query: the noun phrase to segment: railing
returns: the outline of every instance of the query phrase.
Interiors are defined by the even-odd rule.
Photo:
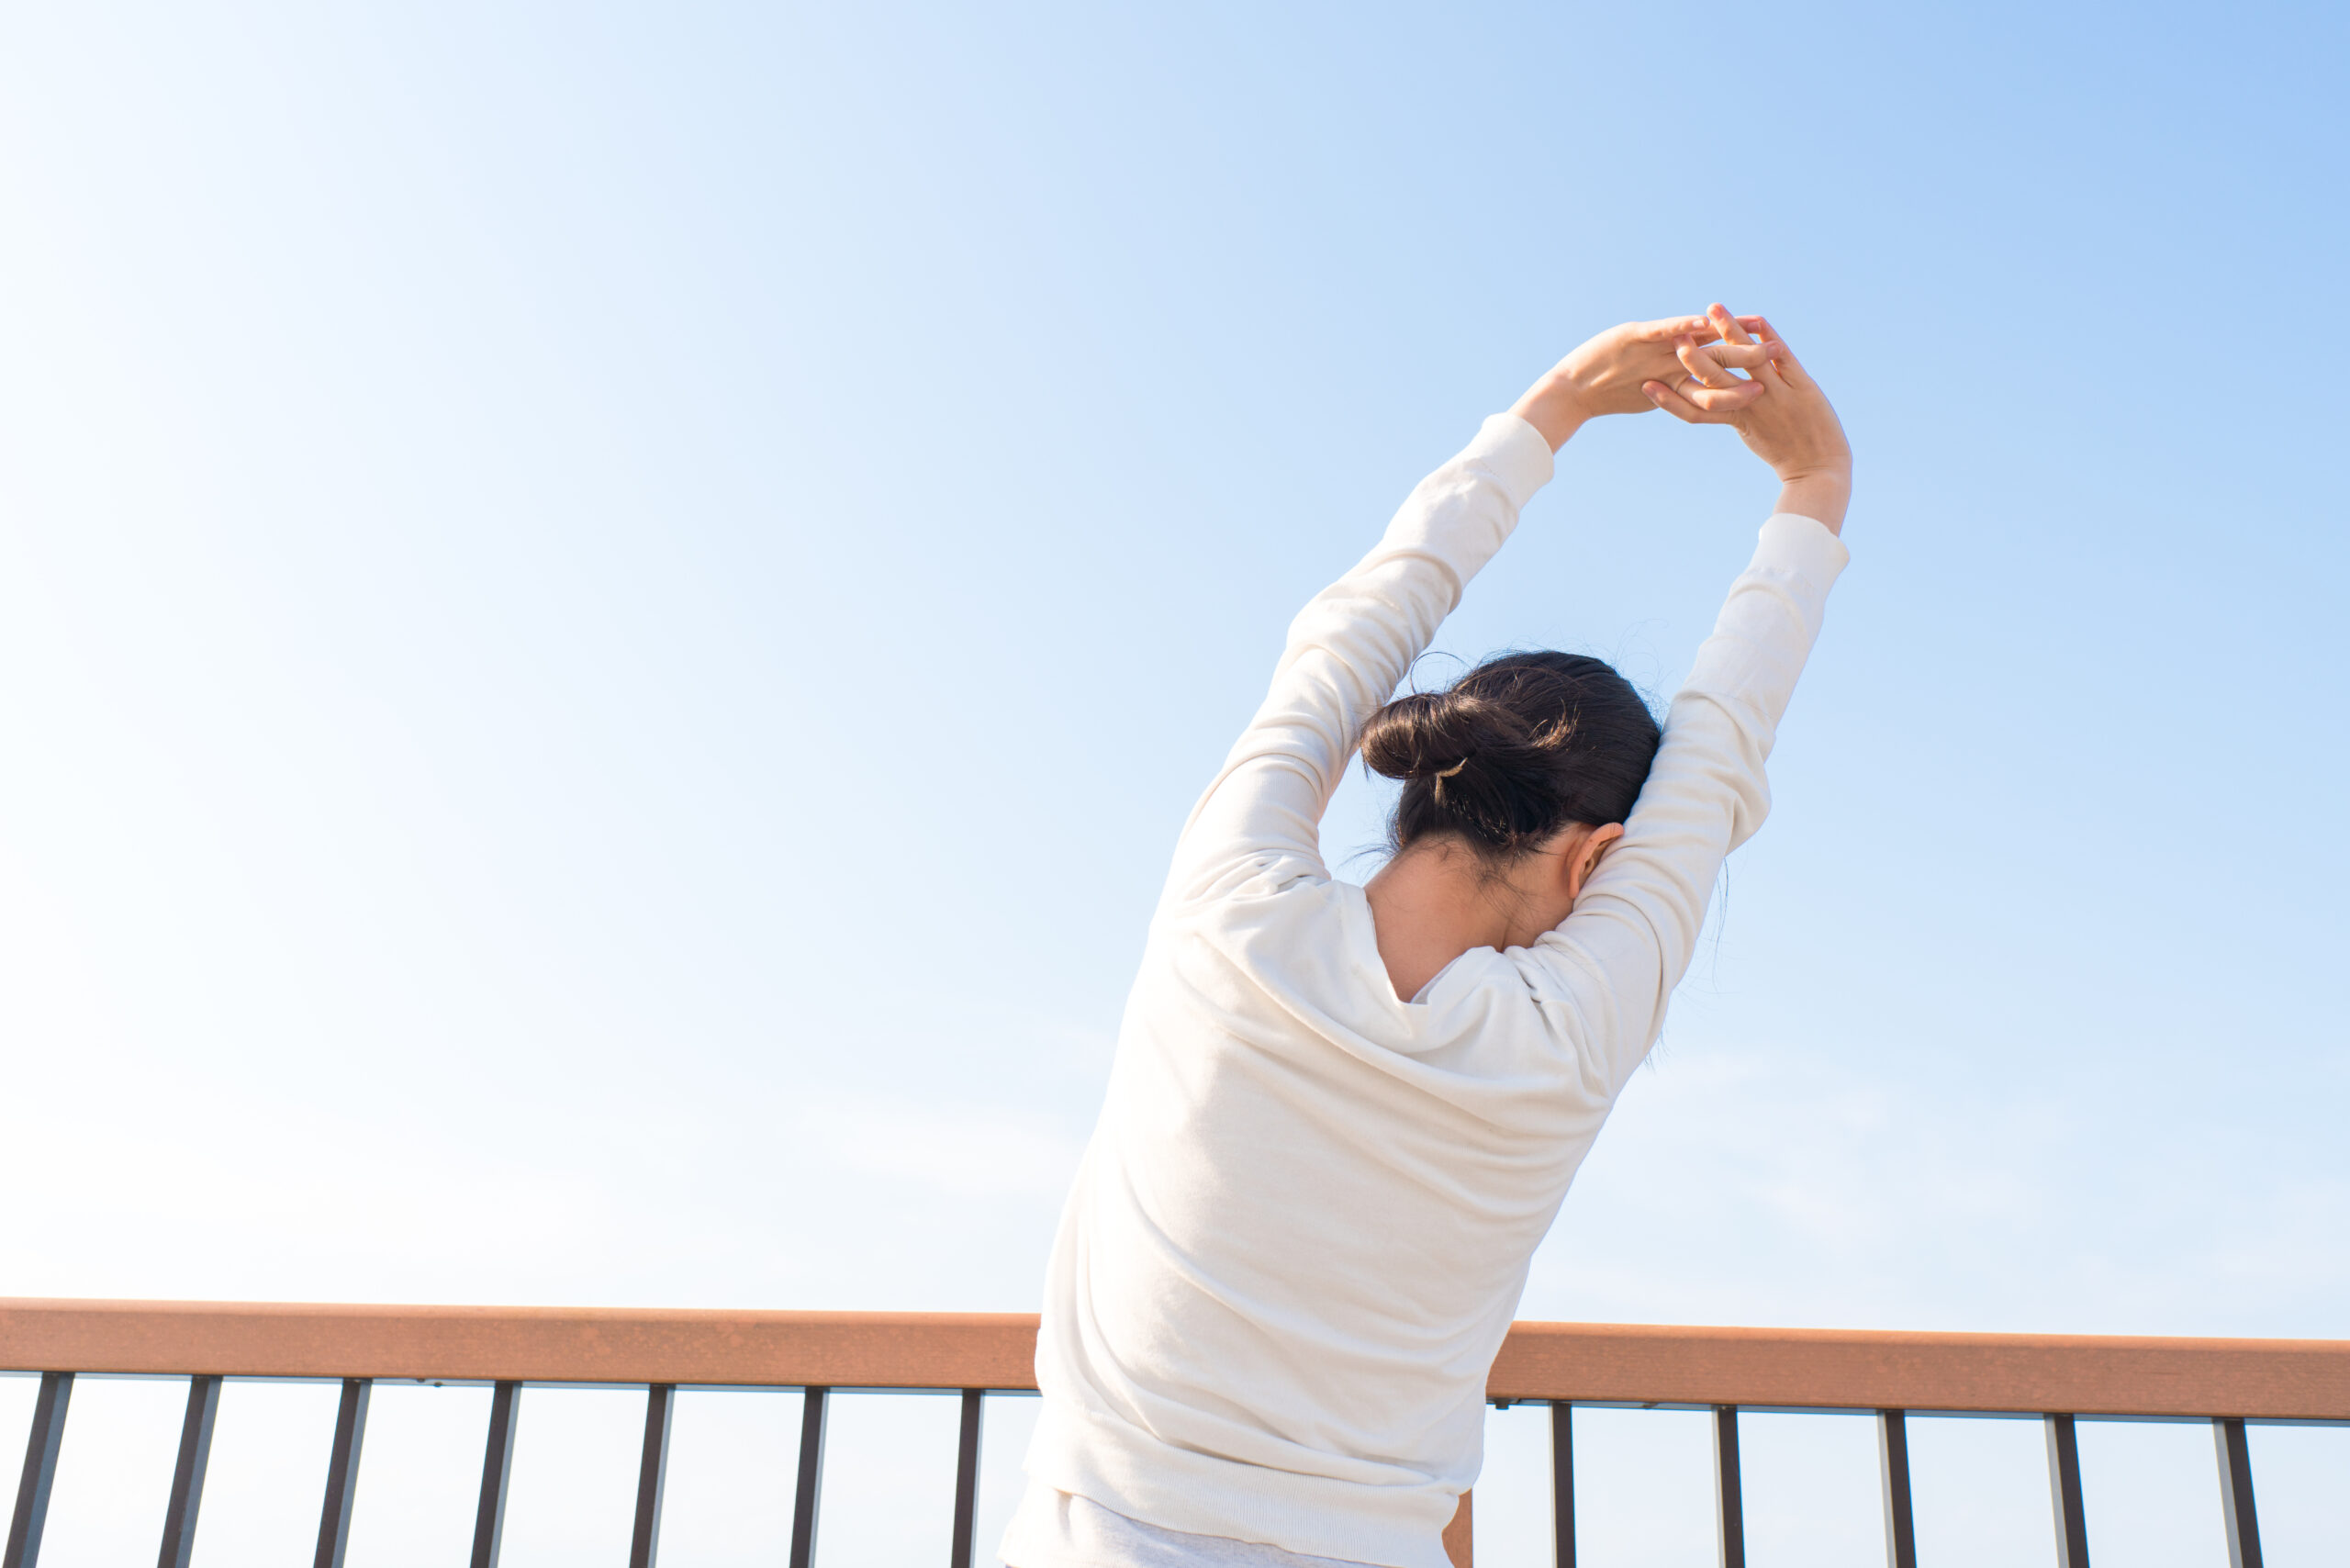
[[[494,1388],[471,1558],[473,1568],[497,1563],[522,1387],[529,1383],[644,1386],[647,1401],[629,1564],[651,1568],[657,1547],[673,1397],[679,1387],[805,1389],[789,1562],[813,1568],[828,1394],[846,1390],[925,1390],[961,1397],[950,1568],[971,1568],[983,1394],[1032,1390],[1035,1318],[1012,1315],[853,1314],[129,1303],[0,1300],[0,1366],[41,1376],[2,1568],[35,1568],[75,1374],[187,1376],[189,1394],[162,1535],[161,1568],[188,1568],[222,1379],[338,1380],[341,1387],[315,1565],[341,1568],[359,1472],[370,1390],[378,1380],[480,1383]],[[1713,1413],[1718,1534],[1723,1568],[1745,1568],[1737,1420],[1740,1410],[1872,1411],[1878,1426],[1888,1564],[1916,1568],[1905,1416],[1911,1413],[2030,1414],[2045,1423],[2059,1568],[2087,1568],[2076,1418],[2210,1419],[2217,1446],[2220,1504],[2233,1568],[2261,1564],[2245,1422],[2350,1423],[2350,1341],[2224,1340],[1785,1330],[1522,1323],[1514,1327],[1488,1378],[1495,1403],[1550,1405],[1557,1562],[1576,1562],[1572,1409],[1576,1405],[1699,1409]],[[1446,1538],[1456,1564],[1471,1561],[1471,1512],[1466,1498]]]

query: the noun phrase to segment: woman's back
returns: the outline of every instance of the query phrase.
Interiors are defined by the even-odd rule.
[[[1056,1382],[1102,1418],[1147,1434],[1156,1496],[1140,1518],[1206,1534],[1248,1533],[1200,1505],[1231,1488],[1231,1475],[1197,1487],[1165,1467],[1214,1471],[1232,1459],[1267,1469],[1249,1488],[1347,1515],[1360,1539],[1300,1538],[1295,1550],[1371,1562],[1394,1533],[1438,1530],[1476,1469],[1483,1376],[1515,1309],[1528,1262],[1608,1104],[1514,955],[1466,954],[1413,1006],[1362,982],[1383,978],[1361,889],[1326,880],[1166,921],[1155,935],[1130,1005],[1102,1116],[1074,1193],[1048,1286],[1045,1349]],[[1198,1463],[1158,1451],[1159,1443],[1198,1452]]]

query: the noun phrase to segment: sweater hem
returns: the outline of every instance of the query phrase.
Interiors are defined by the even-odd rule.
[[[1267,1544],[1290,1552],[1381,1568],[1451,1568],[1440,1535],[1457,1506],[1457,1493],[1432,1481],[1388,1487],[1279,1469],[1174,1446],[1092,1410],[1075,1410],[1048,1396],[1028,1453],[1029,1479],[1162,1529]]]

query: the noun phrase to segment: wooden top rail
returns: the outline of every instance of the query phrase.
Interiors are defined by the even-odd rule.
[[[0,1369],[111,1373],[733,1385],[1032,1390],[1035,1316],[118,1302],[0,1298]],[[1524,1323],[1514,1326],[1488,1380],[1492,1398],[1677,1405],[2350,1420],[2350,1341],[2127,1338]]]

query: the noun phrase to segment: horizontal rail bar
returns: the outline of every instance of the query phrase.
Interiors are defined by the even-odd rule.
[[[0,1299],[0,1369],[108,1373],[803,1387],[1032,1390],[1036,1318],[1031,1315],[867,1313],[124,1302]],[[1789,1408],[2350,1420],[2350,1341],[2128,1338],[1539,1323],[1516,1324],[1494,1363],[1487,1392],[1494,1399]]]
[[[0,1298],[0,1367],[119,1373],[210,1372],[223,1375],[651,1384],[1033,1389],[1035,1316],[47,1301]]]
[[[1491,1397],[1780,1408],[2025,1413],[2061,1410],[2082,1414],[2153,1417],[2202,1415],[2275,1419],[2350,1420],[2350,1341],[2139,1338],[1523,1323],[1514,1325],[1488,1378]]]

